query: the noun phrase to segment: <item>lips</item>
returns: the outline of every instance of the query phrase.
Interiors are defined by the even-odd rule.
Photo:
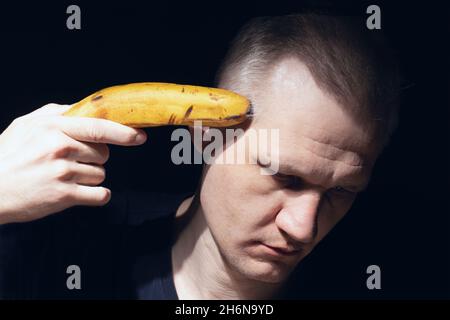
[[[293,247],[282,247],[272,246],[261,242],[261,244],[266,250],[269,254],[280,256],[295,256],[299,254],[301,250]]]

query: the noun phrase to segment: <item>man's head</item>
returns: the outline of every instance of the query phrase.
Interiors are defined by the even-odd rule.
[[[352,21],[347,19],[309,15],[255,19],[245,26],[235,41],[218,75],[218,85],[249,97],[255,109],[255,117],[249,127],[255,129],[280,129],[279,155],[271,155],[271,161],[279,161],[279,172],[273,176],[260,174],[261,161],[257,152],[249,155],[256,164],[235,165],[213,164],[204,169],[200,194],[202,210],[214,243],[230,270],[251,279],[274,283],[283,281],[292,270],[336,224],[348,211],[357,195],[368,183],[373,165],[394,126],[396,111],[394,107],[397,84],[396,71],[381,43],[365,38],[364,24],[354,26]],[[231,149],[225,148],[225,154]]]

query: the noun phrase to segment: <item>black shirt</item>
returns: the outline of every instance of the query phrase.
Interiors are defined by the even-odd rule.
[[[116,193],[105,207],[75,207],[37,221],[21,224],[12,224],[0,226],[0,298],[13,299],[47,299],[52,298],[73,299],[178,299],[172,276],[171,249],[174,238],[174,217],[179,204],[191,194],[174,195],[150,193]],[[81,289],[68,289],[67,280],[72,273],[67,273],[67,268],[74,264],[80,268]]]

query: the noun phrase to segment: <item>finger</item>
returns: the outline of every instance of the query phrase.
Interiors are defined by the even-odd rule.
[[[102,166],[90,164],[74,163],[73,169],[71,171],[71,175],[70,180],[78,184],[90,186],[95,186],[101,184],[105,179],[105,170]]]
[[[109,120],[83,117],[66,117],[62,116],[58,117],[57,124],[64,133],[77,140],[81,141],[99,143],[105,143],[126,146],[130,146],[139,145],[145,142],[147,137],[145,131],[129,127]]]
[[[73,193],[75,204],[76,205],[100,206],[104,205],[110,201],[111,195],[111,191],[104,187],[98,187],[79,185],[74,185],[74,189]]]
[[[45,105],[38,109],[37,109],[30,113],[24,116],[43,116],[56,115],[60,115],[71,108],[73,106],[71,105],[64,105],[52,103]]]
[[[83,163],[90,163],[102,165],[106,163],[109,158],[109,149],[106,144],[83,142],[75,141],[74,148],[67,157],[68,159]]]

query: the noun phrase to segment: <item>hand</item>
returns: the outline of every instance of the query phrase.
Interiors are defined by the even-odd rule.
[[[131,146],[140,145],[146,141],[145,131],[125,126],[108,120],[100,119],[62,116],[62,113],[69,109],[69,105],[49,104],[37,110],[14,120],[0,136],[0,224],[15,222],[32,221],[76,205],[103,206],[109,201],[112,193],[109,189],[99,186],[105,179],[104,165],[109,156],[108,144]]]

